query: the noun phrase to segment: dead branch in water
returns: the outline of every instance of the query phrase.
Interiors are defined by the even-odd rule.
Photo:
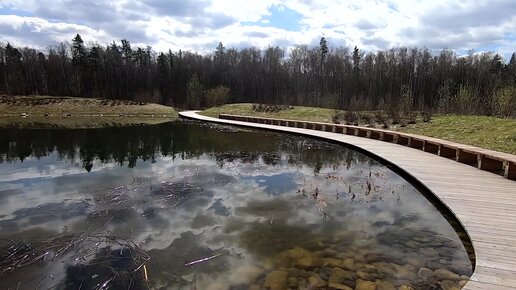
[[[218,254],[208,257],[196,260],[191,262],[185,263],[185,266],[189,266],[205,262],[220,256],[223,254],[218,253],[220,254]]]
[[[0,259],[0,277],[8,273],[24,267],[39,263],[47,263],[54,262],[58,260],[69,259],[74,262],[88,266],[107,264],[103,266],[111,270],[112,274],[108,276],[104,282],[99,284],[95,289],[105,289],[119,277],[121,277],[119,270],[109,265],[118,259],[130,259],[127,268],[132,274],[141,271],[140,277],[148,282],[148,273],[145,264],[150,260],[150,256],[139,246],[131,240],[122,238],[115,235],[110,235],[106,232],[100,234],[99,229],[105,228],[105,225],[95,230],[79,234],[71,235],[61,235],[39,240],[29,243],[23,240],[17,241],[13,240],[9,240],[7,245],[4,249],[0,249],[1,254]],[[130,256],[122,256],[125,250],[128,252]]]

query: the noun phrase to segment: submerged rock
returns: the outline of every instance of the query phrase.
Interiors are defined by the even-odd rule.
[[[412,266],[408,265],[404,266],[402,266],[395,264],[390,264],[394,266],[395,270],[395,276],[400,279],[405,280],[415,280],[417,276],[417,275],[414,270],[415,270]]]
[[[330,258],[323,258],[323,266],[336,267],[342,267],[342,260],[338,259]]]
[[[423,256],[428,257],[435,257],[439,255],[439,252],[436,250],[432,248],[420,248],[419,251]]]
[[[304,279],[298,279],[298,289],[307,289],[308,287],[307,281]]]
[[[376,280],[378,277],[378,275],[376,275],[375,271],[365,272],[367,271],[360,270],[358,271],[357,272],[357,276],[362,279],[367,280]]]
[[[278,270],[270,273],[265,277],[265,280],[264,287],[268,287],[272,290],[279,290],[284,289],[287,283],[288,271]]]
[[[313,275],[308,278],[308,283],[309,287],[317,287],[315,288],[325,287],[327,286],[327,282],[322,279],[318,274],[314,273],[313,274]]]
[[[374,282],[362,280],[363,279],[359,279],[358,281],[357,279],[357,283],[355,289],[356,290],[377,290],[377,286]]]
[[[442,280],[440,285],[443,290],[459,290],[462,288],[457,282],[449,280],[444,280],[443,282]]]
[[[342,262],[342,268],[345,269],[352,271],[356,270],[355,269],[354,260],[350,258],[344,258]]]
[[[335,283],[330,283],[329,282],[328,287],[332,289],[347,290],[352,290],[354,289],[350,287],[343,284]]]
[[[299,268],[306,269],[310,269],[322,266],[324,260],[309,251],[299,247],[292,248],[294,249],[286,251],[284,255],[292,260],[293,260],[295,266]]]
[[[328,281],[332,283],[342,283],[347,280],[351,280],[352,281],[356,279],[356,274],[353,272],[347,271],[340,268],[333,268],[332,270]]]
[[[425,264],[425,259],[417,255],[415,256],[408,257],[405,259],[408,264],[413,266],[417,268],[420,268],[424,266]]]
[[[284,253],[289,257],[293,259],[299,259],[305,256],[310,256],[313,254],[307,250],[300,247],[296,247],[294,248],[289,250]]]
[[[377,290],[397,290],[397,289],[394,285],[394,284],[388,281],[382,281],[378,283],[378,285]]]
[[[431,270],[427,268],[422,267],[424,268],[420,268],[418,272],[418,277],[424,280],[427,280],[435,276],[434,271]]]
[[[439,280],[450,280],[457,281],[461,280],[460,276],[457,274],[447,270],[443,269],[438,269],[434,271],[436,276]]]
[[[293,277],[289,277],[288,280],[288,286],[291,287],[297,287],[298,283],[298,282],[297,278]]]
[[[391,264],[383,262],[376,262],[371,264],[373,265],[379,273],[386,275],[394,275],[396,272],[395,267]]]

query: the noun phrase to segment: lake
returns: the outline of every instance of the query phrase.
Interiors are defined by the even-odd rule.
[[[93,129],[0,129],[0,286],[5,289],[357,289],[451,289],[462,286],[472,273],[472,252],[470,243],[458,224],[424,189],[413,186],[391,168],[343,145],[298,136],[179,120],[158,125]]]

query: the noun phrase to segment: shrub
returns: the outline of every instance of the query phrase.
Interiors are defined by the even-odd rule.
[[[471,88],[467,86],[461,85],[459,89],[455,98],[456,106],[454,109],[460,113],[465,114],[475,114],[477,110],[478,104],[477,99],[474,94]]]
[[[273,105],[257,104],[253,104],[252,109],[257,112],[270,112],[274,113],[279,112],[283,110],[288,110],[293,109],[293,106],[283,105]]]
[[[346,124],[358,125],[359,117],[357,113],[355,112],[350,111],[346,111],[344,118],[346,122]]]
[[[507,87],[501,89],[495,94],[493,102],[493,106],[495,111],[497,115],[504,117],[516,117],[516,87]]]
[[[367,125],[372,125],[373,122],[374,124],[374,119],[372,115],[368,113],[364,113],[360,115],[360,120],[362,121]]]
[[[383,124],[387,123],[387,117],[383,111],[375,111],[374,116],[374,118],[378,124]]]
[[[422,121],[426,123],[431,121],[432,115],[431,111],[426,112],[424,111],[421,112]]]
[[[201,101],[203,97],[203,87],[197,75],[194,75],[190,80],[187,85],[187,100],[189,108],[194,109],[199,108],[200,106]]]
[[[205,96],[206,94],[206,106],[209,107],[219,106],[228,103],[230,96],[230,89],[224,86],[218,86],[218,87],[210,89],[211,90],[206,91]]]
[[[401,119],[399,108],[399,106],[397,106],[394,104],[392,104],[389,108],[388,115],[392,120],[392,124],[394,124],[395,125],[400,123]]]

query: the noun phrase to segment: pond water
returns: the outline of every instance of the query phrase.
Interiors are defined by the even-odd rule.
[[[161,125],[79,130],[0,130],[0,284],[2,289],[342,289],[452,289],[464,284],[472,272],[468,239],[423,194],[392,170],[369,157],[340,145],[296,136],[211,125],[181,120]]]

